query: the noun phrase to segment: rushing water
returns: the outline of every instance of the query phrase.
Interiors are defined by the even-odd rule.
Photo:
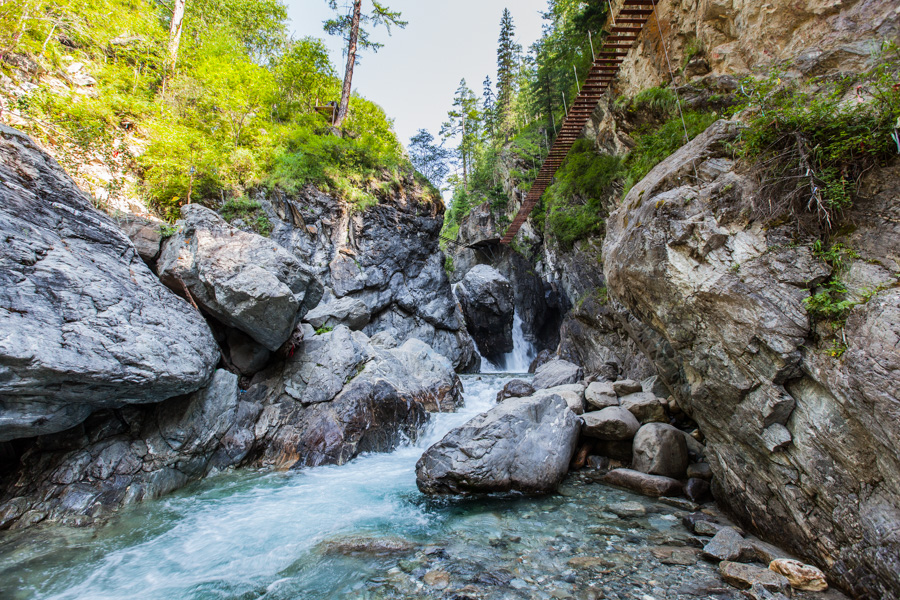
[[[516,310],[514,315],[513,330],[513,351],[500,358],[496,364],[482,357],[482,371],[486,373],[526,373],[537,354],[535,347],[525,338],[522,320]]]
[[[424,449],[450,430],[493,405],[497,391],[510,379],[509,375],[465,376],[466,406],[459,413],[437,414],[420,441],[389,454],[365,455],[346,465],[285,473],[239,473],[215,477],[159,501],[149,502],[96,531],[49,527],[0,535],[0,598],[7,600],[34,599],[248,600],[468,598],[472,599],[631,598],[640,600],[707,597],[738,598],[720,584],[711,565],[701,562],[689,566],[663,565],[653,553],[660,544],[679,547],[681,563],[696,560],[696,550],[684,546],[695,543],[679,523],[680,512],[673,507],[594,483],[589,472],[570,476],[558,494],[541,498],[511,497],[461,501],[430,501],[416,490],[414,466]]]

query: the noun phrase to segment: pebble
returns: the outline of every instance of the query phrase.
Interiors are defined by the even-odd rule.
[[[749,589],[755,585],[772,592],[785,592],[789,590],[790,585],[787,578],[769,569],[755,565],[724,561],[719,566],[719,570],[724,580],[729,584],[739,589]]]
[[[647,510],[645,506],[637,502],[623,502],[611,504],[605,507],[611,512],[621,518],[631,518],[643,516],[647,514]]]
[[[424,575],[423,580],[429,586],[439,589],[446,589],[450,584],[450,576],[447,572],[439,570],[433,570],[435,571],[430,571]]]

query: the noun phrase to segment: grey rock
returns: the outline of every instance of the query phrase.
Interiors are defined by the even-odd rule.
[[[210,385],[201,391],[153,405],[124,407],[120,412],[100,411],[90,416],[83,425],[69,431],[24,442],[22,457],[8,478],[0,480],[0,527],[22,528],[46,520],[86,525],[110,516],[122,506],[165,495],[211,473],[236,466],[288,469],[345,463],[363,452],[386,452],[415,439],[430,417],[426,409],[453,411],[462,401],[461,384],[449,360],[417,340],[409,340],[398,348],[386,350],[368,345],[364,335],[341,326],[329,336],[316,336],[307,325],[305,339],[285,361],[256,374],[249,389],[238,396],[237,375],[218,370]],[[308,388],[313,384],[329,390],[323,394],[331,397],[333,381],[309,366],[316,359],[306,353],[320,354],[328,344],[340,348],[332,354],[334,369],[348,373],[334,398],[324,399]],[[301,384],[300,374],[313,374]],[[302,397],[297,401],[286,389]]]
[[[584,436],[598,439],[614,441],[629,440],[633,438],[640,428],[640,424],[630,412],[620,407],[609,407],[599,411],[586,413],[582,416],[584,423],[582,430]]]
[[[417,485],[425,494],[464,494],[513,491],[528,492],[549,492],[555,490],[565,475],[577,444],[579,427],[577,418],[560,397],[550,396],[545,398],[528,398],[510,399],[452,431],[439,442],[427,450],[416,466]]]
[[[598,410],[613,406],[619,406],[619,401],[611,383],[609,382],[593,382],[587,388],[585,392],[585,399],[590,406]]]
[[[132,243],[107,216],[93,209],[90,200],[51,157],[42,152],[26,135],[4,126],[0,126],[0,226],[3,242],[0,253],[0,442],[62,431],[77,425],[95,410],[140,403],[155,403],[199,389],[208,382],[220,357],[218,347],[202,316],[160,284],[138,255]]]
[[[642,424],[649,423],[668,423],[665,410],[659,398],[657,398],[651,393],[641,392],[620,396],[620,406],[630,411]]]
[[[629,379],[623,380],[613,382],[613,388],[616,394],[620,397],[641,392],[643,392],[643,387],[642,383]]]
[[[344,324],[352,330],[362,330],[371,320],[371,313],[367,305],[360,300],[350,297],[345,297],[338,299],[331,299],[327,302],[321,303],[304,317],[305,321],[309,323],[316,329],[327,327],[333,328]]]
[[[501,402],[509,398],[528,397],[533,395],[535,391],[534,387],[529,382],[519,379],[513,379],[505,385],[503,389],[497,394],[497,403]]]
[[[583,372],[581,368],[569,362],[557,359],[549,362],[543,365],[536,370],[532,385],[538,390],[556,387],[558,386],[577,383],[583,379]]]
[[[542,350],[532,362],[529,367],[529,373],[532,374],[536,373],[537,369],[555,359],[554,354],[550,350]]]
[[[583,414],[585,408],[584,399],[585,387],[580,384],[570,384],[537,390],[533,395],[539,397],[551,395],[557,395],[561,397],[565,400],[568,407],[577,415]]]
[[[239,329],[270,350],[277,350],[291,335],[300,319],[320,301],[324,290],[308,267],[271,240],[258,235],[241,231],[231,226],[214,212],[200,205],[190,205],[182,208],[182,219],[177,233],[166,241],[158,261],[158,270],[161,280],[176,293],[187,296],[226,325]]]
[[[764,430],[762,435],[766,448],[772,453],[786,449],[792,443],[793,438],[789,430],[783,425],[776,423],[769,426]]]
[[[713,476],[712,471],[708,463],[695,463],[688,466],[687,473],[686,473],[689,478],[696,478],[710,481]]]
[[[657,423],[652,423],[641,426],[634,438],[634,456],[632,468],[645,473],[680,479],[684,477],[689,463],[687,447],[682,432],[670,425]]]
[[[694,502],[702,503],[703,502],[710,498],[710,489],[711,489],[709,481],[703,479],[689,478],[687,483],[685,486],[685,495]]]
[[[756,586],[772,592],[789,593],[790,586],[787,578],[766,568],[753,565],[724,561],[719,564],[720,574],[727,583],[739,589],[749,589]]]
[[[683,490],[682,484],[676,480],[667,477],[651,475],[628,469],[615,469],[603,476],[602,481],[608,484],[628,489],[640,494],[652,497],[671,496],[680,496]]]
[[[708,559],[718,561],[751,562],[756,559],[756,553],[751,544],[746,540],[735,530],[729,527],[722,527],[715,535],[703,548],[703,556]]]
[[[483,355],[487,357],[497,357],[512,351],[513,347],[512,331],[515,308],[511,283],[495,269],[487,265],[477,265],[468,272],[456,288],[456,294],[462,308],[468,330]]]
[[[271,352],[266,348],[245,334],[237,330],[229,329],[226,336],[229,358],[233,366],[242,374],[246,376],[251,376],[265,368],[271,356]]]
[[[154,265],[161,250],[161,245],[163,240],[162,223],[156,222],[134,215],[128,215],[114,219],[116,223],[133,243],[142,260],[149,265]]]
[[[285,393],[295,400],[307,404],[332,401],[344,387],[346,383],[357,375],[371,356],[371,348],[365,335],[358,332],[351,332],[346,326],[340,326],[333,331],[320,335],[313,333],[305,335],[302,342],[302,351],[297,354],[297,359],[288,362],[284,370]]]

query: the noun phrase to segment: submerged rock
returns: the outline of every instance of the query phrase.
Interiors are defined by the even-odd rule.
[[[158,261],[158,270],[161,280],[171,289],[195,302],[223,323],[242,331],[270,350],[275,351],[290,337],[301,318],[319,303],[324,290],[308,267],[280,246],[269,239],[234,228],[213,211],[200,205],[189,205],[182,208],[182,219],[177,233],[166,241]]]
[[[0,248],[0,442],[63,431],[84,421],[93,411],[132,404],[155,403],[200,389],[210,380],[220,353],[208,325],[197,311],[163,287],[141,259],[133,245],[109,217],[93,209],[91,202],[56,162],[19,131],[0,125],[0,232],[4,241]]]
[[[470,270],[456,288],[456,294],[462,308],[468,330],[483,355],[489,357],[501,356],[513,350],[512,330],[515,310],[512,285],[495,269],[487,265],[477,265]]]
[[[567,407],[564,400],[557,396],[510,399],[447,434],[443,439],[425,452],[416,467],[417,485],[422,492],[432,495],[485,493],[515,491],[541,494],[555,490],[567,472],[578,441],[579,420]]]

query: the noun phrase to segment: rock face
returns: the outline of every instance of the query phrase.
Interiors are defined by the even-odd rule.
[[[208,387],[195,393],[153,405],[125,407],[119,411],[99,411],[77,428],[28,441],[21,449],[18,469],[0,482],[0,528],[25,527],[47,519],[81,525],[107,517],[123,505],[161,496],[212,472],[235,466],[290,468],[344,463],[363,452],[388,452],[407,439],[414,439],[428,419],[427,408],[453,410],[461,401],[461,386],[449,360],[415,339],[389,351],[371,346],[364,334],[342,327],[318,336],[307,327],[304,338],[287,361],[256,375],[248,390],[239,393],[237,376],[219,370]]]
[[[158,261],[158,271],[161,279],[170,289],[191,299],[221,322],[242,331],[270,350],[277,350],[291,335],[302,317],[320,302],[323,289],[308,268],[279,245],[261,236],[235,229],[214,212],[200,205],[189,205],[182,208],[182,219],[177,233],[166,241]]]
[[[310,187],[292,195],[258,193],[256,198],[272,224],[271,238],[310,268],[326,288],[326,297],[338,300],[348,298],[364,303],[370,317],[362,331],[371,338],[383,333],[401,344],[409,339],[419,339],[449,359],[460,373],[477,371],[480,362],[444,268],[444,257],[438,245],[438,234],[442,226],[444,207],[439,197],[433,197],[410,178],[404,181],[399,191],[392,191],[373,206],[359,212],[335,198]],[[333,326],[328,318],[354,328],[365,320],[365,313],[355,301],[352,309],[344,318],[343,310],[329,308],[322,325]]]
[[[219,359],[219,351],[203,316],[164,287],[148,269],[129,240],[108,217],[94,210],[88,197],[78,189],[59,165],[19,132],[0,125],[0,228],[4,242],[0,247],[0,441],[62,431],[80,423],[94,410],[140,403],[154,403],[197,390],[208,382]]]
[[[764,227],[741,208],[758,192],[756,181],[731,169],[726,144],[736,136],[737,124],[721,121],[660,164],[631,191],[608,221],[604,246],[605,268],[610,294],[641,321],[652,325],[671,347],[670,355],[657,363],[680,407],[698,422],[707,442],[706,454],[714,475],[714,494],[757,533],[815,561],[854,595],[867,598],[900,596],[900,542],[890,524],[900,521],[900,461],[895,448],[900,435],[900,352],[900,297],[895,273],[900,272],[900,230],[897,225],[900,164],[869,172],[860,182],[860,198],[847,216],[856,226],[844,243],[859,252],[860,259],[848,258],[841,276],[861,303],[851,309],[840,339],[848,344],[840,360],[827,352],[828,331],[813,328],[803,303],[817,285],[832,274],[832,269],[813,254],[812,241],[797,243],[795,223]],[[696,167],[701,179],[681,177]],[[862,290],[882,290],[866,300]],[[820,348],[814,347],[817,334],[825,338]]]
[[[495,269],[486,265],[477,265],[468,272],[456,288],[456,294],[462,308],[468,330],[473,337],[482,355],[488,357],[497,357],[513,351],[512,331],[515,307],[513,301],[513,290],[510,282]]]
[[[427,450],[416,467],[417,485],[421,491],[430,495],[482,493],[516,491],[531,493],[542,493],[554,491],[567,472],[578,441],[578,418],[568,409],[564,400],[558,396],[510,399],[449,433],[439,442]]]

